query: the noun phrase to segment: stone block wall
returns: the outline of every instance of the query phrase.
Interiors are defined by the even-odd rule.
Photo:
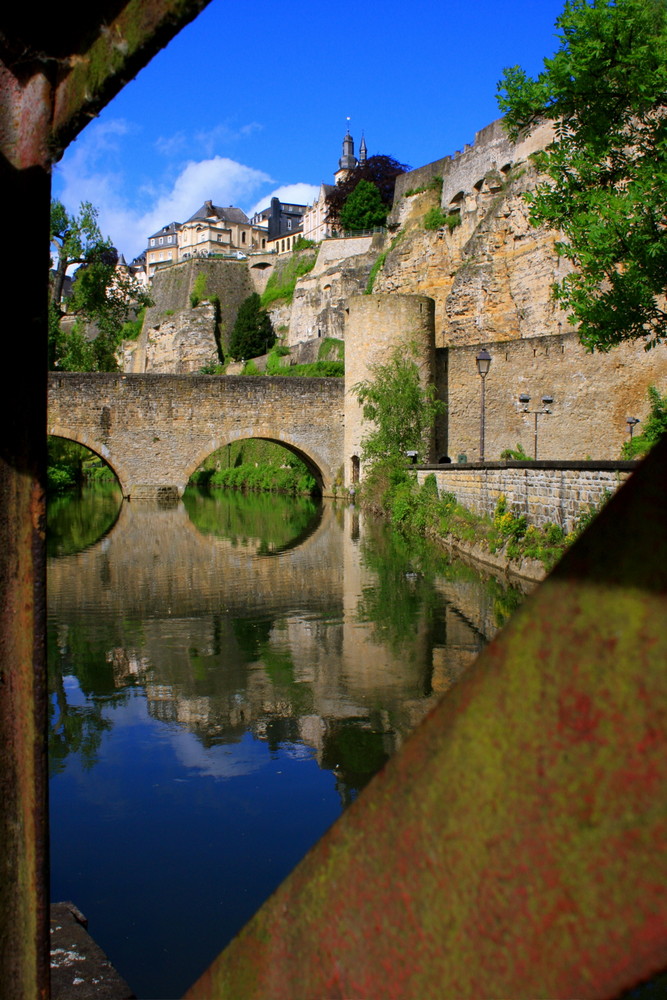
[[[542,396],[553,396],[549,414],[538,415],[538,460],[619,460],[622,446],[628,436],[627,417],[635,416],[644,422],[649,413],[648,386],[655,384],[663,393],[667,387],[667,346],[662,345],[647,353],[641,343],[623,343],[604,355],[588,353],[573,332],[564,335],[448,347],[446,365],[440,360],[440,370],[446,367],[447,438],[438,440],[438,456],[448,454],[454,462],[463,453],[469,462],[479,459],[481,388],[475,357],[482,346],[492,355],[485,393],[485,460],[500,460],[501,452],[521,444],[527,456],[534,458],[535,415],[523,412],[517,396],[522,393],[530,395],[529,411],[542,408]]]
[[[615,492],[631,474],[637,463],[633,462],[575,463],[555,462],[507,463],[503,462],[481,465],[455,464],[445,467],[421,467],[416,474],[420,485],[430,473],[435,475],[439,494],[452,493],[460,503],[476,513],[492,516],[499,497],[504,494],[513,513],[525,515],[530,524],[541,526],[549,522],[559,525],[567,532],[573,529],[579,516],[593,505],[598,505]]]

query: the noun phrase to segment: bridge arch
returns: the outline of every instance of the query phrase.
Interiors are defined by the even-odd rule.
[[[123,478],[121,473],[112,459],[103,453],[105,450],[98,440],[92,440],[88,434],[55,423],[48,426],[48,437],[55,437],[70,441],[85,447],[92,453],[100,458],[109,467],[116,477],[123,493]]]
[[[324,494],[329,487],[332,479],[325,479],[325,474],[320,467],[321,460],[290,441],[282,438],[275,433],[263,433],[232,435],[227,436],[214,447],[206,447],[198,457],[190,462],[186,467],[187,481],[199,467],[209,456],[227,445],[240,441],[253,440],[263,440],[279,445],[300,459],[317,482],[320,493]]]

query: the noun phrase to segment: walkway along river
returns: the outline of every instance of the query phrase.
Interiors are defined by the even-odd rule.
[[[58,499],[51,504],[48,579],[50,705],[52,900],[71,899],[88,917],[92,934],[141,999],[179,997],[391,755],[437,699],[453,683],[520,600],[519,595],[367,518],[353,507],[266,495],[186,493],[184,500],[168,506],[121,502],[118,491],[106,489],[78,500]]]

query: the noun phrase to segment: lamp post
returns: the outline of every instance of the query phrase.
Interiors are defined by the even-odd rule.
[[[552,411],[548,408],[553,402],[553,397],[550,395],[544,395],[542,398],[542,408],[531,411],[527,408],[531,397],[527,394],[523,393],[518,396],[519,403],[523,406],[522,413],[532,413],[534,416],[534,459],[537,460],[538,452],[538,419],[541,414],[550,414]]]
[[[640,422],[640,418],[630,417],[626,419],[626,424],[628,425],[629,433],[630,444],[632,443],[633,437],[633,432],[636,425]]]
[[[481,401],[480,424],[480,461],[484,461],[485,455],[485,380],[489,370],[491,361],[491,355],[483,348],[476,356],[477,371],[481,378]]]

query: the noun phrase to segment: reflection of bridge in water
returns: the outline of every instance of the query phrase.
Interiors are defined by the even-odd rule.
[[[435,584],[442,601],[436,628],[425,609],[416,616],[408,657],[400,643],[391,645],[373,620],[360,620],[361,597],[377,584],[377,575],[365,567],[359,545],[355,511],[325,504],[317,528],[297,545],[272,555],[260,555],[260,540],[240,540],[201,534],[190,520],[182,503],[162,509],[156,504],[123,504],[115,528],[96,546],[49,563],[49,615],[62,622],[84,622],[90,606],[99,607],[101,616],[114,622],[106,652],[118,687],[134,680],[145,686],[152,714],[194,731],[204,742],[249,725],[259,734],[269,719],[291,719],[303,741],[322,751],[327,726],[345,718],[370,719],[377,703],[389,704],[399,736],[410,730],[432,703],[430,695],[441,693],[459,676],[493,631],[491,603],[482,582],[462,581],[458,603],[456,583],[440,581]],[[274,686],[261,658],[290,651],[292,680],[309,698],[294,698],[295,689]],[[262,646],[249,660],[243,639],[249,607],[255,620],[263,619]],[[197,679],[203,669],[213,680],[213,690],[204,693]]]
[[[313,473],[325,495],[330,493],[335,476],[343,461],[343,380],[335,378],[249,377],[107,374],[49,373],[48,433],[81,443],[103,457],[113,467],[126,497],[156,496],[164,492],[181,495],[191,474],[212,452],[233,441],[255,437],[278,442],[298,455]]]

